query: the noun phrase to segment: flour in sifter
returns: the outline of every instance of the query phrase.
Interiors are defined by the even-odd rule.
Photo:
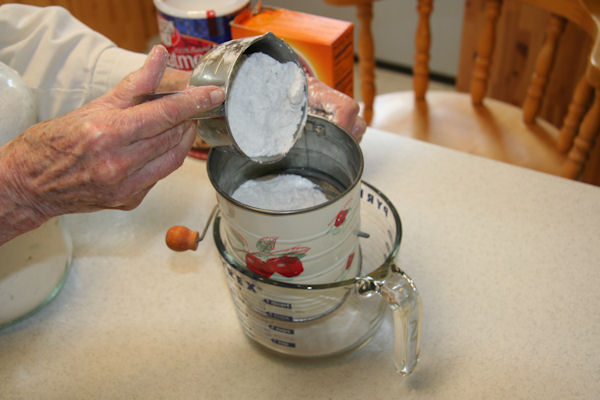
[[[273,157],[286,154],[295,142],[295,135],[302,121],[308,101],[305,85],[306,79],[302,70],[298,65],[292,62],[282,63],[263,53],[252,53],[242,64],[233,80],[228,98],[228,121],[232,135],[241,151],[250,158]]]
[[[324,193],[320,189],[320,187],[308,179],[298,175],[290,174],[280,174],[246,181],[236,189],[232,196],[236,200],[250,206],[267,210],[278,211],[298,210],[322,204],[328,200]]]

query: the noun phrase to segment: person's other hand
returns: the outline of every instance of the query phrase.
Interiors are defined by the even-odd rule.
[[[165,70],[158,86],[156,89],[156,92],[167,92],[183,90],[188,86],[193,71],[187,71],[179,70],[168,67]]]
[[[309,93],[309,108],[319,114],[323,114],[327,115],[329,119],[340,126],[353,136],[360,142],[366,129],[366,124],[363,118],[358,115],[359,111],[359,105],[355,100],[345,94],[333,89],[324,83],[313,77],[307,77]]]
[[[50,217],[67,213],[92,211],[107,208],[128,210],[136,207],[155,183],[172,172],[182,164],[195,138],[195,124],[187,119],[198,113],[212,109],[223,102],[225,94],[222,89],[211,86],[185,88],[183,92],[138,105],[134,101],[134,97],[155,91],[163,74],[168,56],[163,46],[156,46],[151,51],[143,67],[128,76],[107,94],[64,116],[34,125],[1,149],[3,165],[11,183],[15,202],[34,211],[41,222]]]

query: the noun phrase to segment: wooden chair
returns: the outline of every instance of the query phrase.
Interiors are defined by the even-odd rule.
[[[362,114],[368,126],[373,118],[373,107],[375,94],[376,90],[375,85],[375,70],[374,47],[374,42],[371,29],[371,23],[373,16],[373,4],[375,0],[324,0],[326,3],[337,6],[356,6],[359,29],[358,56],[358,65],[360,76],[361,94],[363,105]]]
[[[600,48],[598,32],[600,0],[555,0],[515,0],[547,11],[550,16],[546,29],[536,32],[545,37],[535,64],[535,70],[526,95],[520,107],[486,97],[489,73],[493,61],[502,63],[507,54],[494,54],[498,19],[502,11],[503,0],[485,0],[485,25],[478,35],[479,43],[471,78],[470,93],[428,91],[430,32],[429,18],[432,11],[432,0],[419,0],[417,7],[419,18],[415,41],[416,51],[412,92],[391,93],[376,96],[374,107],[375,111],[371,126],[474,154],[573,179],[579,179],[591,149],[600,131]],[[581,57],[587,58],[585,72],[574,89],[568,110],[560,127],[555,126],[539,117],[539,111],[543,103],[549,75],[556,60],[556,50],[566,21],[576,24],[591,38],[593,45],[592,52],[582,52]]]

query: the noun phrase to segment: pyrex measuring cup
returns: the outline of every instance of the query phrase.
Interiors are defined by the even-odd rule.
[[[418,357],[421,326],[421,299],[413,283],[394,263],[401,237],[400,219],[393,205],[376,189],[360,180],[363,169],[362,153],[356,141],[339,127],[323,118],[309,115],[303,134],[283,160],[268,165],[253,163],[228,146],[211,149],[207,163],[208,175],[217,192],[219,214],[214,223],[214,240],[221,256],[230,290],[240,321],[247,334],[258,343],[282,354],[307,358],[324,357],[342,353],[358,346],[370,339],[380,324],[388,303],[394,312],[396,345],[395,360],[399,372],[406,375],[414,369]],[[281,212],[251,207],[233,199],[231,194],[241,184],[248,180],[288,173],[296,174],[311,180],[326,193],[329,201],[309,208]],[[195,249],[203,236],[176,225],[168,231],[166,240],[169,247],[175,250]],[[290,265],[294,275],[280,271]]]
[[[369,340],[375,333],[382,321],[387,307],[391,307],[394,322],[395,342],[394,360],[398,373],[405,375],[411,373],[417,364],[420,346],[422,308],[420,296],[412,280],[395,264],[402,233],[400,218],[392,203],[379,191],[363,181],[360,192],[361,202],[361,227],[370,237],[360,237],[360,259],[362,276],[342,281],[322,284],[308,285],[276,281],[254,273],[238,262],[225,246],[222,220],[220,216],[216,217],[213,229],[214,240],[221,257],[226,278],[239,320],[246,334],[252,339],[263,346],[278,353],[301,358],[318,358],[341,354],[358,347]],[[305,311],[305,302],[338,305],[325,314],[308,320],[296,310]]]

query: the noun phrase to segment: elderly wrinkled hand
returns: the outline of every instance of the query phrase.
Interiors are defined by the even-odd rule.
[[[345,94],[333,89],[317,79],[313,77],[307,77],[308,81],[309,95],[309,104],[310,108],[318,113],[325,113],[335,123],[339,125],[354,137],[360,142],[366,129],[366,124],[363,118],[359,115],[359,106],[355,100]]]
[[[135,105],[135,96],[153,92],[157,89],[166,66],[168,54],[163,46],[156,46],[151,52],[142,68],[132,73],[107,94],[64,116],[34,125],[0,149],[0,185],[9,186],[14,210],[24,213],[20,218],[24,232],[40,224],[50,217],[67,213],[92,211],[106,208],[127,209],[135,208],[154,184],[180,166],[191,147],[195,136],[195,124],[187,119],[222,104],[225,95],[222,89],[211,86],[186,88],[183,92],[154,101]]]

